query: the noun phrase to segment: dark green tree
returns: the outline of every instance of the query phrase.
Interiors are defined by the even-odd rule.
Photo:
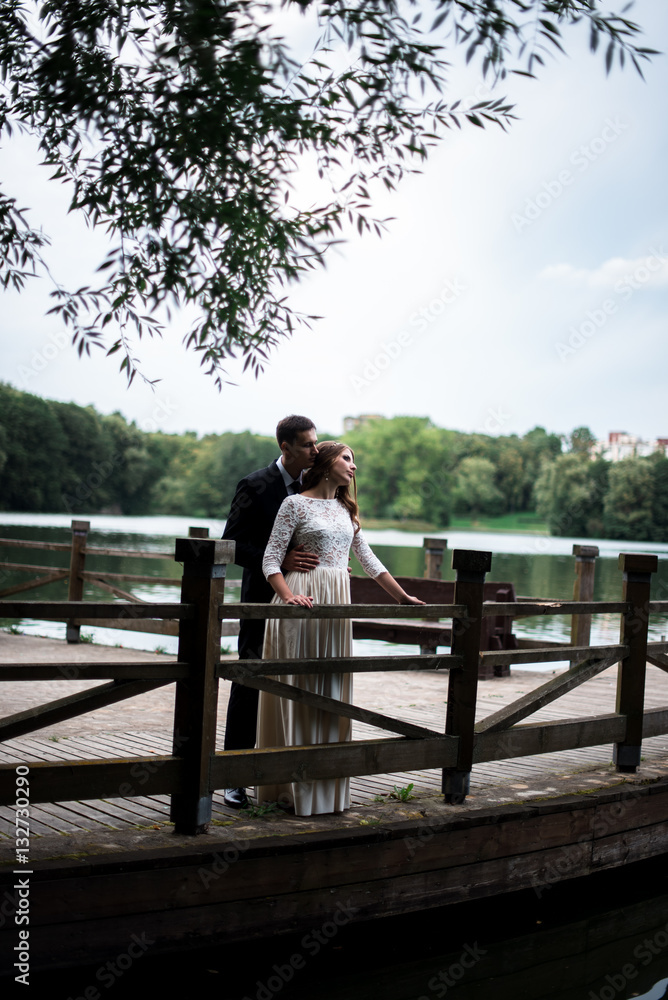
[[[568,452],[557,457],[554,461],[545,463],[535,485],[536,510],[547,521],[551,535],[587,537],[599,533],[605,492],[605,482],[597,463],[593,463],[584,455]]]
[[[668,459],[665,455],[658,453],[648,459],[652,472],[653,487],[652,506],[652,521],[653,525],[652,540],[659,542],[668,542]]]
[[[456,471],[456,480],[452,495],[456,512],[476,515],[484,514],[490,516],[502,514],[505,508],[504,496],[495,484],[495,467],[493,462],[486,458],[470,456],[462,460]]]
[[[194,317],[186,341],[220,382],[220,364],[239,352],[257,372],[271,348],[299,322],[285,297],[284,286],[320,261],[345,226],[381,231],[369,208],[375,184],[393,188],[404,172],[418,166],[446,127],[508,122],[512,111],[500,98],[469,105],[443,101],[447,49],[465,46],[466,60],[481,58],[483,74],[498,80],[511,70],[532,75],[548,53],[562,48],[562,29],[584,20],[591,30],[591,49],[604,48],[606,70],[628,58],[638,67],[652,52],[637,45],[639,27],[623,14],[608,13],[602,0],[437,0],[421,5],[415,0],[298,0],[284,4],[288,11],[301,10],[314,29],[315,51],[305,61],[281,38],[285,25],[278,7],[248,0],[51,0],[42,2],[3,1],[0,5],[0,136],[10,144],[14,128],[32,133],[53,179],[69,185],[72,210],[110,234],[111,248],[99,267],[99,284],[70,290],[55,282],[53,308],[71,329],[81,352],[104,342],[132,378],[135,369],[128,333],[160,332],[160,310],[185,306]],[[49,272],[42,252],[50,237],[19,208],[11,191],[0,192],[0,282],[21,290],[30,274]],[[323,195],[307,208],[294,189],[310,179],[309,170]]]
[[[606,534],[609,538],[645,541],[653,541],[654,527],[653,518],[654,496],[654,481],[652,465],[646,458],[629,458],[610,464],[609,485],[604,504],[603,517]]]
[[[570,435],[566,435],[566,442],[568,450],[575,453],[590,456],[592,445],[596,444],[596,438],[588,427],[582,426],[573,430]]]
[[[7,385],[0,384],[0,424],[2,428],[6,458],[0,479],[0,507],[7,510],[24,511],[49,511],[58,512],[63,511],[61,475],[67,444],[67,440],[57,416],[56,405],[31,394],[21,392]]]
[[[346,435],[345,441],[354,449],[358,471],[358,495],[362,516],[398,519],[423,519],[442,527],[448,524],[452,507],[451,494],[453,483],[453,433],[434,426],[428,418],[410,417],[398,417],[391,419],[374,420],[359,430]]]

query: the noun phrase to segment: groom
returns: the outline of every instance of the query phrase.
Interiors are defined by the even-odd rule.
[[[286,496],[301,492],[301,474],[313,465],[317,451],[317,436],[313,422],[308,417],[292,415],[281,420],[276,427],[276,438],[282,454],[266,468],[253,472],[238,483],[222,538],[236,541],[235,563],[243,567],[241,603],[270,603],[274,592],[262,573],[262,559],[278,510]],[[258,698],[258,690],[232,682],[228,706],[224,750],[251,749],[255,746]],[[238,647],[240,659],[261,659],[265,625],[265,620],[241,620]],[[286,573],[298,568],[302,571],[311,571],[319,562],[317,555],[305,552],[300,544],[286,554],[281,570]],[[225,790],[224,801],[228,807],[242,808],[249,804],[244,787]]]

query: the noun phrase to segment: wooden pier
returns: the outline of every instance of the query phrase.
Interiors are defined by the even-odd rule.
[[[227,543],[190,539],[177,541],[177,557],[185,563],[180,603],[139,605],[68,602],[3,602],[4,616],[64,619],[169,619],[180,623],[177,659],[132,654],[132,660],[72,646],[61,663],[53,655],[12,658],[0,666],[1,689],[18,700],[0,724],[4,756],[0,776],[4,844],[11,848],[3,876],[0,956],[11,955],[19,906],[16,883],[23,869],[30,884],[32,968],[95,962],[119,950],[138,925],[150,932],[156,951],[299,931],[333,920],[344,905],[354,920],[369,920],[527,888],[539,891],[559,881],[668,853],[668,644],[647,642],[649,615],[668,611],[668,602],[650,602],[649,587],[655,556],[621,555],[623,586],[620,602],[483,602],[488,553],[455,552],[454,604],[415,608],[362,605],[312,609],[223,604],[224,563],[232,557]],[[287,671],[280,661],[236,661],[219,657],[222,618],[328,616],[451,618],[451,655],[381,656],[291,664],[291,672],[347,669],[356,673],[354,706],[309,696],[315,704],[353,719],[354,742],[311,747],[221,752],[222,680],[232,678],[265,690],[277,690],[274,676]],[[530,650],[480,650],[483,618],[518,614],[621,614],[620,643],[607,647],[574,646]],[[219,791],[225,787],[288,779],[296,773],[301,780],[347,774],[353,778],[353,809],[340,817],[244,816],[224,808]],[[482,680],[480,666],[572,661],[571,669]],[[122,718],[124,724],[88,729],[80,716],[93,709]],[[46,702],[38,705],[40,686],[67,683],[75,693]],[[19,821],[28,806],[31,828],[26,848]],[[20,702],[19,687],[34,690],[32,708]],[[145,717],[161,717],[159,726],[140,724],[141,699]],[[301,698],[300,689],[286,687],[284,697]]]

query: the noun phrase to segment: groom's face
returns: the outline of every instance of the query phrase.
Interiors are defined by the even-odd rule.
[[[284,442],[283,447],[285,456],[291,465],[298,467],[299,471],[309,468],[313,465],[317,452],[317,435],[315,429],[298,432],[294,442],[291,444]]]

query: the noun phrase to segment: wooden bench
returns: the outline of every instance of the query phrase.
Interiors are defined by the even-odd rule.
[[[438,646],[450,646],[452,639],[450,622],[406,620],[398,619],[353,619],[353,638],[358,639],[373,639],[400,644],[419,645],[424,652],[435,652]],[[396,577],[403,590],[431,604],[454,604],[454,582],[414,577]],[[481,650],[494,651],[518,648],[517,639],[512,630],[513,619],[506,616],[484,617],[482,625]],[[393,600],[374,581],[367,577],[351,576],[351,599],[353,604],[394,604]],[[489,582],[484,584],[484,600],[492,602],[515,602],[516,596],[513,583]],[[503,666],[479,673],[481,677],[510,675],[510,666]]]

